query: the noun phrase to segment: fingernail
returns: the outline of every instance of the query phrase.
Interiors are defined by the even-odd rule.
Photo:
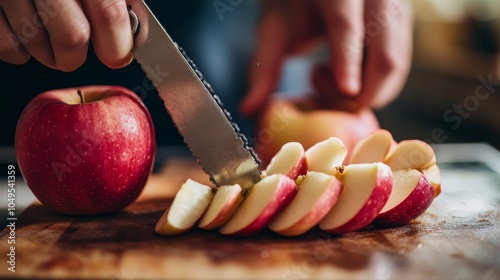
[[[128,62],[123,66],[127,66],[128,65],[133,61],[134,57],[133,53],[131,51],[128,57]]]
[[[122,63],[116,63],[108,66],[113,69],[119,69],[127,66],[133,61],[134,57],[135,56],[131,53],[126,57],[125,57]]]
[[[346,94],[350,96],[356,96],[359,94],[360,88],[360,84],[358,80],[352,77],[345,79],[342,85],[343,90],[342,91]]]

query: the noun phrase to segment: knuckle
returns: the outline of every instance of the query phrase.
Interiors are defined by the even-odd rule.
[[[87,22],[82,21],[82,22],[73,23],[73,24],[70,28],[66,29],[66,32],[56,40],[55,44],[59,47],[63,49],[78,49],[83,47],[87,45],[90,39],[90,28]]]
[[[405,58],[399,56],[399,55],[388,53],[390,52],[385,52],[377,56],[376,61],[377,69],[381,72],[379,73],[387,74],[398,73],[402,73],[406,72],[408,67],[407,63],[404,62]]]
[[[16,41],[11,37],[0,37],[0,59],[10,63],[17,64],[23,64],[29,60],[30,56],[24,49],[21,45],[20,42]]]
[[[359,29],[359,28],[353,19],[353,17],[347,14],[343,13],[336,13],[331,15],[328,19],[331,25],[336,27],[339,30],[355,30]]]
[[[112,24],[121,23],[128,20],[129,16],[127,11],[125,8],[123,1],[117,0],[109,0],[100,2],[101,7],[100,8],[101,12],[96,14],[94,20],[96,25],[108,25]]]
[[[12,44],[12,40],[6,37],[0,37],[0,56],[4,57],[10,54],[15,54],[16,52],[16,47]]]
[[[339,5],[336,1],[326,0],[320,0],[321,5],[320,6],[324,18],[329,26],[333,27],[337,30],[349,31],[354,31],[358,32],[363,30],[363,23],[362,18],[353,11],[348,8]]]

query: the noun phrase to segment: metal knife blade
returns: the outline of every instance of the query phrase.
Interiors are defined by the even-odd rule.
[[[166,109],[187,145],[202,167],[215,185],[239,184],[243,187],[247,188],[260,180],[259,159],[248,145],[247,138],[241,134],[236,124],[232,122],[230,115],[222,106],[220,101],[194,64],[177,45],[161,25],[145,2],[143,0],[134,2],[131,8],[132,21],[136,21],[134,26],[137,30],[135,37],[135,46],[133,52],[135,57],[150,80],[157,89]]]

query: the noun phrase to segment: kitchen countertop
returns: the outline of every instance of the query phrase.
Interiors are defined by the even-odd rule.
[[[435,146],[436,156],[442,171],[442,193],[425,213],[409,225],[392,228],[370,228],[340,236],[334,236],[314,229],[299,237],[287,238],[265,231],[253,237],[239,238],[222,236],[215,231],[192,230],[184,235],[173,237],[158,236],[154,232],[154,224],[170,203],[178,187],[188,176],[200,181],[208,181],[207,177],[192,160],[180,155],[166,158],[163,165],[158,167],[138,201],[120,213],[95,217],[72,217],[57,215],[35,201],[19,217],[16,223],[16,273],[9,272],[3,264],[0,277],[17,277],[30,279],[59,277],[72,279],[83,278],[154,279],[177,278],[227,278],[336,279],[457,279],[500,279],[500,155],[496,150],[486,144],[444,144]],[[7,238],[10,233],[7,227],[0,235],[0,258],[4,264],[8,251]]]

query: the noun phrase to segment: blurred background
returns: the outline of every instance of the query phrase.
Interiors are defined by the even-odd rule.
[[[414,0],[413,4],[415,17],[413,66],[407,82],[399,98],[387,107],[376,112],[382,127],[392,131],[396,140],[412,138],[423,139],[431,143],[486,142],[500,149],[500,0]],[[232,6],[222,13],[215,8],[214,3],[221,2],[230,5],[227,0],[203,1],[170,0],[167,5],[164,1],[146,1],[172,36],[187,52],[196,63],[246,134],[252,135],[252,121],[240,117],[236,106],[247,89],[246,74],[254,43],[254,30],[259,13],[258,1],[231,1]],[[90,49],[87,62],[75,72],[65,73],[48,69],[33,60],[21,67],[0,62],[1,99],[0,122],[0,146],[13,147],[15,126],[22,109],[36,94],[52,89],[95,84],[108,84],[121,85],[133,90],[144,100],[152,115],[159,145],[182,145],[182,141],[165,112],[156,92],[144,89],[144,74],[135,62],[123,69],[111,70],[102,65]],[[276,91],[308,89],[308,58],[293,58],[286,64],[281,85]],[[9,150],[1,149],[4,154]]]
[[[413,5],[415,18],[414,37],[414,51],[413,66],[400,98],[383,110],[378,113],[381,124],[390,130],[400,139],[414,138],[425,139],[432,143],[477,142],[486,142],[499,149],[500,143],[500,1],[492,0],[413,0]]]

